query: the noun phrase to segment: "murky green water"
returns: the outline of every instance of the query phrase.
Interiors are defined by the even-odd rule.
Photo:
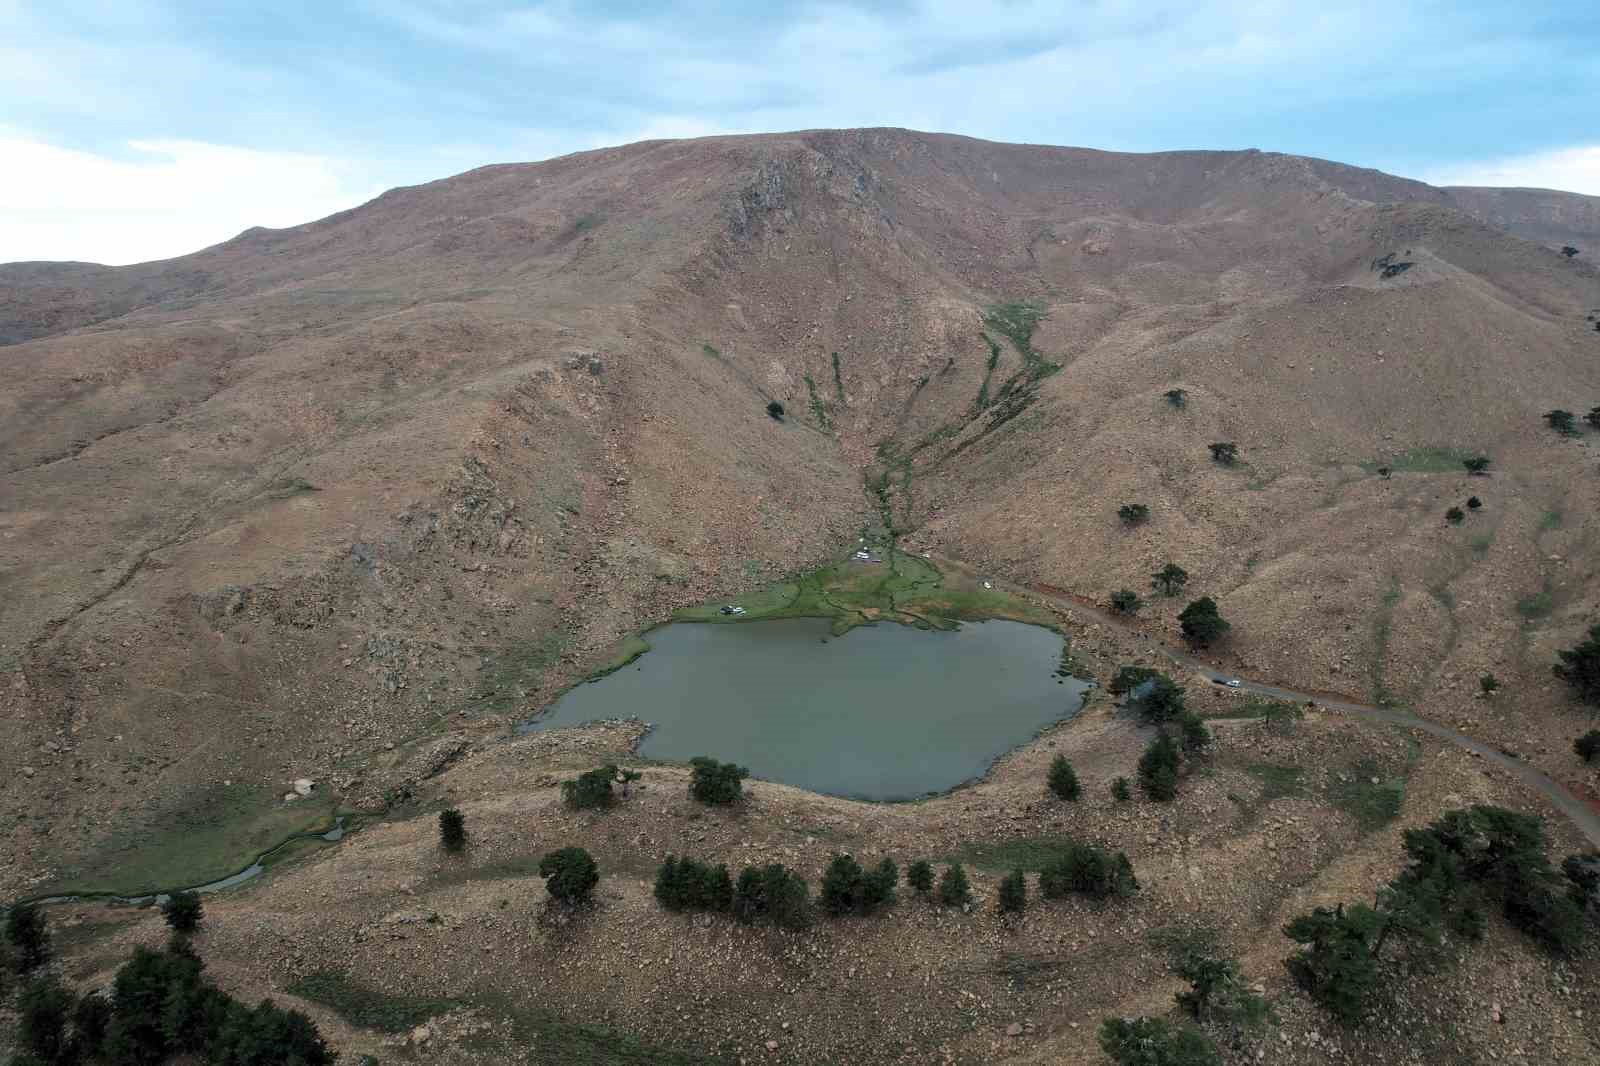
[[[544,729],[609,718],[637,717],[655,726],[639,747],[644,757],[677,760],[706,755],[748,766],[754,776],[825,793],[872,800],[903,800],[947,789],[982,774],[998,756],[1030,739],[1040,728],[1077,713],[1088,685],[1055,677],[1063,640],[1047,629],[1006,621],[969,622],[954,632],[925,631],[890,623],[857,628],[841,637],[830,637],[827,619],[784,619],[734,624],[672,624],[649,633],[652,650],[620,671],[571,690],[524,729]]]

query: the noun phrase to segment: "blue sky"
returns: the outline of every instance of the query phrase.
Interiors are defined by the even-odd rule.
[[[529,160],[646,138],[823,127],[902,126],[998,139],[1136,151],[1250,147],[1320,156],[1445,183],[1542,185],[1600,195],[1600,4],[1593,0],[1176,0],[958,3],[930,0],[819,3],[675,2],[504,3],[493,0],[289,3],[181,3],[158,0],[0,0],[0,261],[45,258],[124,263],[176,255],[225,239],[250,225],[291,226],[354,205],[391,186],[421,182],[491,162]]]

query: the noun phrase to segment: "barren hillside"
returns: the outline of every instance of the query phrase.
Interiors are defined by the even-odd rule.
[[[123,268],[61,263],[0,265],[0,710],[13,740],[0,751],[0,788],[13,818],[0,839],[0,895],[25,895],[60,885],[127,887],[127,857],[197,829],[226,866],[245,823],[267,837],[304,817],[277,801],[295,778],[314,778],[352,807],[384,809],[388,749],[423,735],[490,736],[605,660],[613,643],[683,605],[758,586],[837,554],[866,525],[890,521],[911,547],[1099,600],[1177,560],[1234,624],[1218,664],[1295,686],[1399,703],[1503,745],[1592,795],[1594,780],[1569,751],[1586,722],[1549,666],[1596,617],[1600,554],[1595,436],[1558,437],[1541,415],[1600,406],[1600,199],[1524,190],[1443,189],[1334,163],[1251,151],[1126,155],[883,129],[640,143],[535,164],[494,166],[384,195],[360,208],[292,230],[256,231],[183,259]],[[1127,530],[1115,513],[1127,501],[1150,506],[1150,522]],[[1144,625],[1171,634],[1179,602],[1152,607]],[[1237,442],[1239,465],[1213,464],[1207,444]],[[1483,506],[1452,526],[1444,511],[1474,494]],[[1507,686],[1493,702],[1473,698],[1486,671]],[[1489,477],[1468,477],[1460,458],[1490,456]]]

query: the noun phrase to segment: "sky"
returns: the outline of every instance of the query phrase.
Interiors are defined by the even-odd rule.
[[[358,204],[391,187],[428,181],[488,163],[534,160],[642,139],[830,127],[899,126],[1000,140],[1140,151],[1253,148],[1318,156],[1445,184],[1531,185],[1600,195],[1600,10],[1598,0],[968,0],[798,3],[696,0],[510,3],[493,0],[284,0],[274,3],[131,0],[0,0],[0,262],[48,258],[121,264],[184,255],[255,226],[294,226]]]

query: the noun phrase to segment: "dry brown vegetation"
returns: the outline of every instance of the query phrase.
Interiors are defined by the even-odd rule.
[[[1520,191],[1443,190],[1335,164],[1256,152],[1125,155],[873,130],[638,144],[529,165],[487,167],[289,231],[257,231],[179,261],[125,268],[26,264],[1,268],[0,402],[0,790],[0,897],[70,886],[133,889],[235,868],[264,838],[320,822],[335,802],[386,815],[343,844],[207,906],[211,967],[253,995],[332,967],[464,1004],[419,1056],[493,1060],[549,1031],[547,1010],[675,1046],[797,1061],[1092,1060],[1099,1015],[1164,1010],[1176,986],[1146,938],[1158,926],[1209,923],[1282,1002],[1271,1061],[1322,1061],[1330,1038],[1348,1061],[1430,1061],[1450,1055],[1578,1061],[1600,1054],[1593,960],[1557,967],[1495,925],[1489,943],[1407,982],[1394,1033],[1339,1034],[1285,983],[1279,923],[1311,904],[1368,895],[1398,864],[1398,829],[1479,798],[1538,809],[1461,753],[1325,717],[1283,737],[1223,726],[1215,767],[1171,808],[1110,803],[1109,779],[1132,771],[1138,740],[1099,709],[1010,757],[981,786],[917,806],[874,808],[758,783],[748,809],[693,818],[677,770],[652,768],[637,799],[604,816],[560,809],[554,779],[626,748],[616,728],[500,743],[504,728],[604,661],[618,640],[685,604],[760,586],[836,555],[864,525],[891,521],[907,546],[1101,601],[1175,559],[1234,626],[1216,661],[1249,677],[1400,704],[1512,750],[1591,797],[1597,779],[1569,750],[1588,722],[1549,667],[1596,617],[1596,438],[1552,434],[1542,412],[1600,405],[1596,202]],[[1033,907],[1017,926],[904,901],[887,914],[790,937],[660,915],[649,898],[648,866],[672,849],[732,863],[779,853],[815,880],[834,847],[909,859],[1060,830],[1127,848],[1148,890],[1127,908]],[[1368,756],[1406,767],[1401,821],[1367,834],[1328,812],[1325,778]],[[552,926],[526,857],[575,840],[595,851],[605,875],[596,915]],[[81,906],[52,914],[73,924],[72,976],[99,978],[130,941],[157,941],[159,919]],[[429,803],[458,803],[480,840],[458,870],[434,852]],[[1091,799],[1071,812],[1045,801],[1044,766],[1067,749]],[[1262,801],[1252,764],[1300,764],[1316,777],[1307,794]],[[1080,635],[1103,681],[1131,649],[1099,629]],[[343,1046],[394,1057],[379,1037],[311,1007]],[[1140,623],[1172,635],[1181,597],[1154,601]],[[701,987],[671,975],[711,958],[727,965]],[[1148,504],[1150,520],[1127,529],[1115,512],[1129,500]],[[1485,506],[1454,527],[1442,515],[1472,494]],[[311,800],[280,801],[298,777],[320,782]],[[1215,441],[1238,442],[1237,467],[1209,460]],[[1001,872],[977,869],[974,886],[989,903]],[[1460,457],[1492,456],[1489,477],[1467,476]],[[1505,687],[1480,700],[1476,678],[1491,671]]]

